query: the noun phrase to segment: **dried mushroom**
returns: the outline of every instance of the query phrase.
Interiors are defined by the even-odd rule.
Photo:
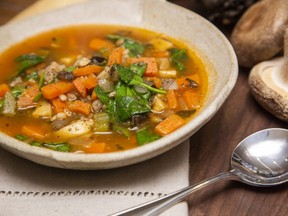
[[[253,67],[250,73],[249,80],[249,84],[252,93],[255,98],[263,107],[274,115],[278,118],[284,121],[288,122],[288,28],[285,33],[284,42],[284,57],[277,58],[267,61],[262,62]]]
[[[231,42],[233,46],[238,57],[239,64],[246,67],[250,67],[262,61],[267,60],[273,57],[282,50],[283,46],[283,37],[285,29],[288,27],[288,5],[287,0],[263,0],[256,3],[249,8],[244,14],[236,25],[232,33],[231,38]]]

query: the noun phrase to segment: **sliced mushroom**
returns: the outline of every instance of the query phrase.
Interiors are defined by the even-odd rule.
[[[239,64],[243,66],[248,67],[252,66],[262,61],[267,60],[271,58],[281,51],[283,47],[283,37],[285,29],[288,27],[288,5],[287,0],[263,0],[256,3],[249,8],[244,14],[236,25],[232,33],[231,38],[231,42],[233,46],[238,57]]]
[[[285,33],[284,42],[284,57],[275,58],[269,61],[265,61],[256,65],[252,69],[249,76],[249,84],[252,93],[255,98],[263,107],[274,115],[278,118],[284,121],[288,122],[288,28]]]

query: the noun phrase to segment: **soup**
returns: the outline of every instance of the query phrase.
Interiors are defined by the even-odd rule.
[[[194,52],[182,43],[168,36],[146,30],[128,27],[83,25],[57,29],[37,35],[11,47],[0,55],[0,130],[5,133],[30,145],[66,152],[85,153],[99,153],[120,151],[133,148],[147,144],[171,133],[192,119],[203,104],[207,89],[207,74],[204,64]]]

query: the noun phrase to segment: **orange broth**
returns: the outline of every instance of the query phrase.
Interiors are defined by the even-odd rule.
[[[146,46],[145,51],[141,56],[154,58],[157,62],[159,72],[159,61],[165,60],[169,59],[169,68],[165,70],[175,70],[175,66],[171,59],[171,53],[165,50],[146,49],[150,41],[155,38],[160,38],[168,41],[173,44],[173,48],[182,49],[186,51],[188,58],[183,61],[185,68],[182,72],[177,71],[177,79],[180,83],[188,77],[193,77],[192,84],[196,83],[197,87],[178,86],[179,88],[176,93],[177,97],[177,107],[171,109],[167,104],[167,98],[164,94],[159,96],[160,100],[164,102],[165,108],[158,113],[168,112],[167,114],[159,117],[157,111],[154,117],[149,111],[148,116],[153,120],[149,120],[149,127],[153,128],[168,116],[184,109],[184,111],[192,110],[189,117],[182,118],[184,122],[193,121],[193,117],[202,106],[207,92],[207,72],[204,64],[194,51],[190,49],[183,43],[167,36],[146,30],[129,27],[109,26],[82,25],[52,30],[27,39],[13,46],[4,52],[0,54],[0,83],[8,83],[11,91],[11,80],[7,81],[12,77],[19,68],[19,63],[14,61],[20,55],[32,53],[46,57],[43,62],[24,70],[25,75],[45,69],[53,61],[58,63],[67,67],[73,65],[79,56],[90,58],[96,53],[100,52],[103,57],[108,58],[111,53],[109,49],[99,51],[88,46],[92,39],[99,38],[105,40],[107,35],[112,34],[122,35],[135,41],[140,42]],[[67,138],[56,135],[50,126],[51,122],[51,118],[57,114],[54,109],[52,115],[48,118],[34,117],[30,114],[35,111],[35,106],[25,109],[16,109],[15,114],[11,115],[6,115],[0,114],[0,130],[12,137],[22,136],[23,140],[29,144],[32,140],[36,146],[40,146],[52,149],[49,145],[43,146],[43,142],[65,142],[69,143],[69,152],[86,153],[98,153],[119,151],[134,148],[139,146],[134,129],[130,126],[128,129],[130,134],[128,136],[118,131],[111,130],[111,124],[109,131],[102,133],[93,132],[93,130],[88,133]],[[185,100],[181,98],[184,92],[189,90],[192,96],[197,98],[195,105],[185,105]],[[88,99],[77,96],[79,92],[73,89],[73,91],[80,100],[91,105],[92,103],[90,97],[93,93],[93,89],[87,89]],[[24,125],[35,129],[44,136],[42,137],[27,134],[27,130],[23,130]],[[100,111],[92,112],[87,116],[78,113],[78,118],[93,118],[94,113],[105,111],[105,106]],[[143,78],[149,81],[154,80],[154,77],[147,77]],[[52,101],[49,99],[45,99],[42,94],[41,100]],[[25,88],[29,88],[32,84],[25,84]],[[115,43],[121,44],[121,40],[118,39]],[[164,79],[158,75],[156,77],[163,81]],[[182,108],[178,103],[183,103]],[[149,99],[150,104],[153,99]],[[4,100],[4,94],[1,99]]]

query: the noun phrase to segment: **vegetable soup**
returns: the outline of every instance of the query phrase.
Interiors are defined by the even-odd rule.
[[[162,34],[142,29],[128,27],[92,25],[82,25],[57,29],[37,35],[11,47],[0,55],[0,130],[5,133],[30,145],[66,152],[85,153],[99,153],[121,151],[150,143],[176,130],[192,119],[203,104],[207,89],[207,74],[204,64],[194,51],[190,49],[181,42]]]

